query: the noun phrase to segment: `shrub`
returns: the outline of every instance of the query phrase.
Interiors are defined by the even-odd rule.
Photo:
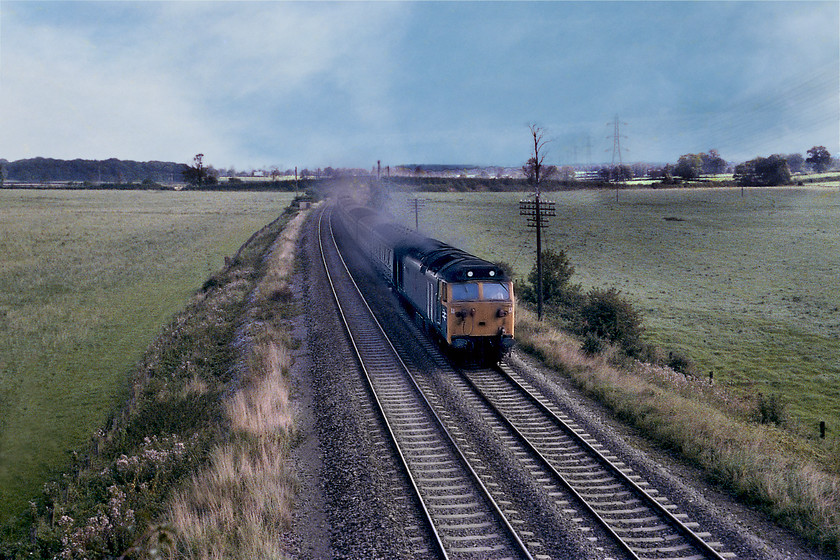
[[[510,263],[503,261],[497,261],[493,263],[498,267],[503,270],[506,275],[510,278],[513,279],[515,275],[514,267]]]
[[[766,396],[762,393],[758,393],[756,407],[756,420],[762,424],[770,424],[781,425],[785,423],[787,418],[786,405],[781,395],[777,393]]]
[[[677,352],[669,352],[667,365],[676,372],[692,376],[696,375],[696,366],[691,358],[684,354]]]
[[[544,250],[542,254],[542,287],[543,303],[548,306],[574,308],[580,303],[581,289],[579,285],[570,284],[570,280],[575,270],[564,251]],[[522,283],[517,286],[520,299],[528,303],[537,303],[538,273],[536,263],[527,277],[527,283]]]
[[[628,301],[621,297],[620,292],[614,288],[605,289],[593,288],[587,295],[580,312],[580,322],[578,326],[578,334],[586,336],[591,334],[605,340],[616,343],[630,356],[635,357],[640,355],[644,349],[641,337],[644,331],[641,316],[631,305]]]
[[[593,356],[601,352],[603,348],[603,340],[592,332],[587,333],[581,346],[581,351],[588,356]]]

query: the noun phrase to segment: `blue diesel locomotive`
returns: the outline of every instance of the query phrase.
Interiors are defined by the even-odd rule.
[[[514,345],[514,306],[512,281],[500,267],[435,239],[428,238],[388,220],[375,210],[343,199],[338,206],[347,231],[381,274],[401,297],[421,318],[426,328],[448,348],[460,356],[483,361],[500,361]]]

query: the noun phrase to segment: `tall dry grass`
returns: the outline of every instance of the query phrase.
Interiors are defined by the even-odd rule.
[[[580,351],[580,341],[537,320],[532,313],[519,308],[517,319],[517,336],[520,346],[544,360],[548,365],[574,380],[577,385],[666,448],[674,450],[707,472],[710,478],[721,487],[747,502],[761,507],[779,522],[795,530],[824,550],[840,555],[840,478],[813,460],[815,451],[811,444],[795,441],[791,435],[775,427],[752,423],[744,419],[729,406],[725,398],[712,398],[697,386],[695,394],[676,380],[671,388],[660,379],[651,379],[645,374],[650,368],[617,368],[608,353],[590,357]]]
[[[305,216],[302,212],[289,223],[273,246],[263,274],[252,295],[250,322],[245,328],[249,342],[242,361],[244,365],[239,388],[227,401],[224,410],[232,432],[231,441],[215,448],[209,468],[193,477],[189,485],[172,500],[165,526],[172,533],[171,545],[166,547],[165,556],[169,558],[202,559],[275,559],[284,557],[282,542],[292,520],[292,510],[297,481],[289,462],[288,453],[294,434],[294,417],[289,395],[289,371],[292,361],[290,354],[291,341],[287,326],[281,318],[288,316],[291,303],[276,295],[290,293],[288,282],[294,266],[294,250]]]

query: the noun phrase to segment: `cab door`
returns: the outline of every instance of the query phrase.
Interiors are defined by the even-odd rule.
[[[431,281],[427,283],[426,298],[426,315],[433,324],[437,322],[435,315],[436,315],[437,306],[435,305],[434,290],[434,285]]]

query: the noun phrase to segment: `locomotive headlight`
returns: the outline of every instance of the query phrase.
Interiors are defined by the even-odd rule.
[[[473,277],[474,274],[471,270],[467,272],[467,277]]]
[[[491,270],[488,275],[492,277],[495,276],[495,271]]]

